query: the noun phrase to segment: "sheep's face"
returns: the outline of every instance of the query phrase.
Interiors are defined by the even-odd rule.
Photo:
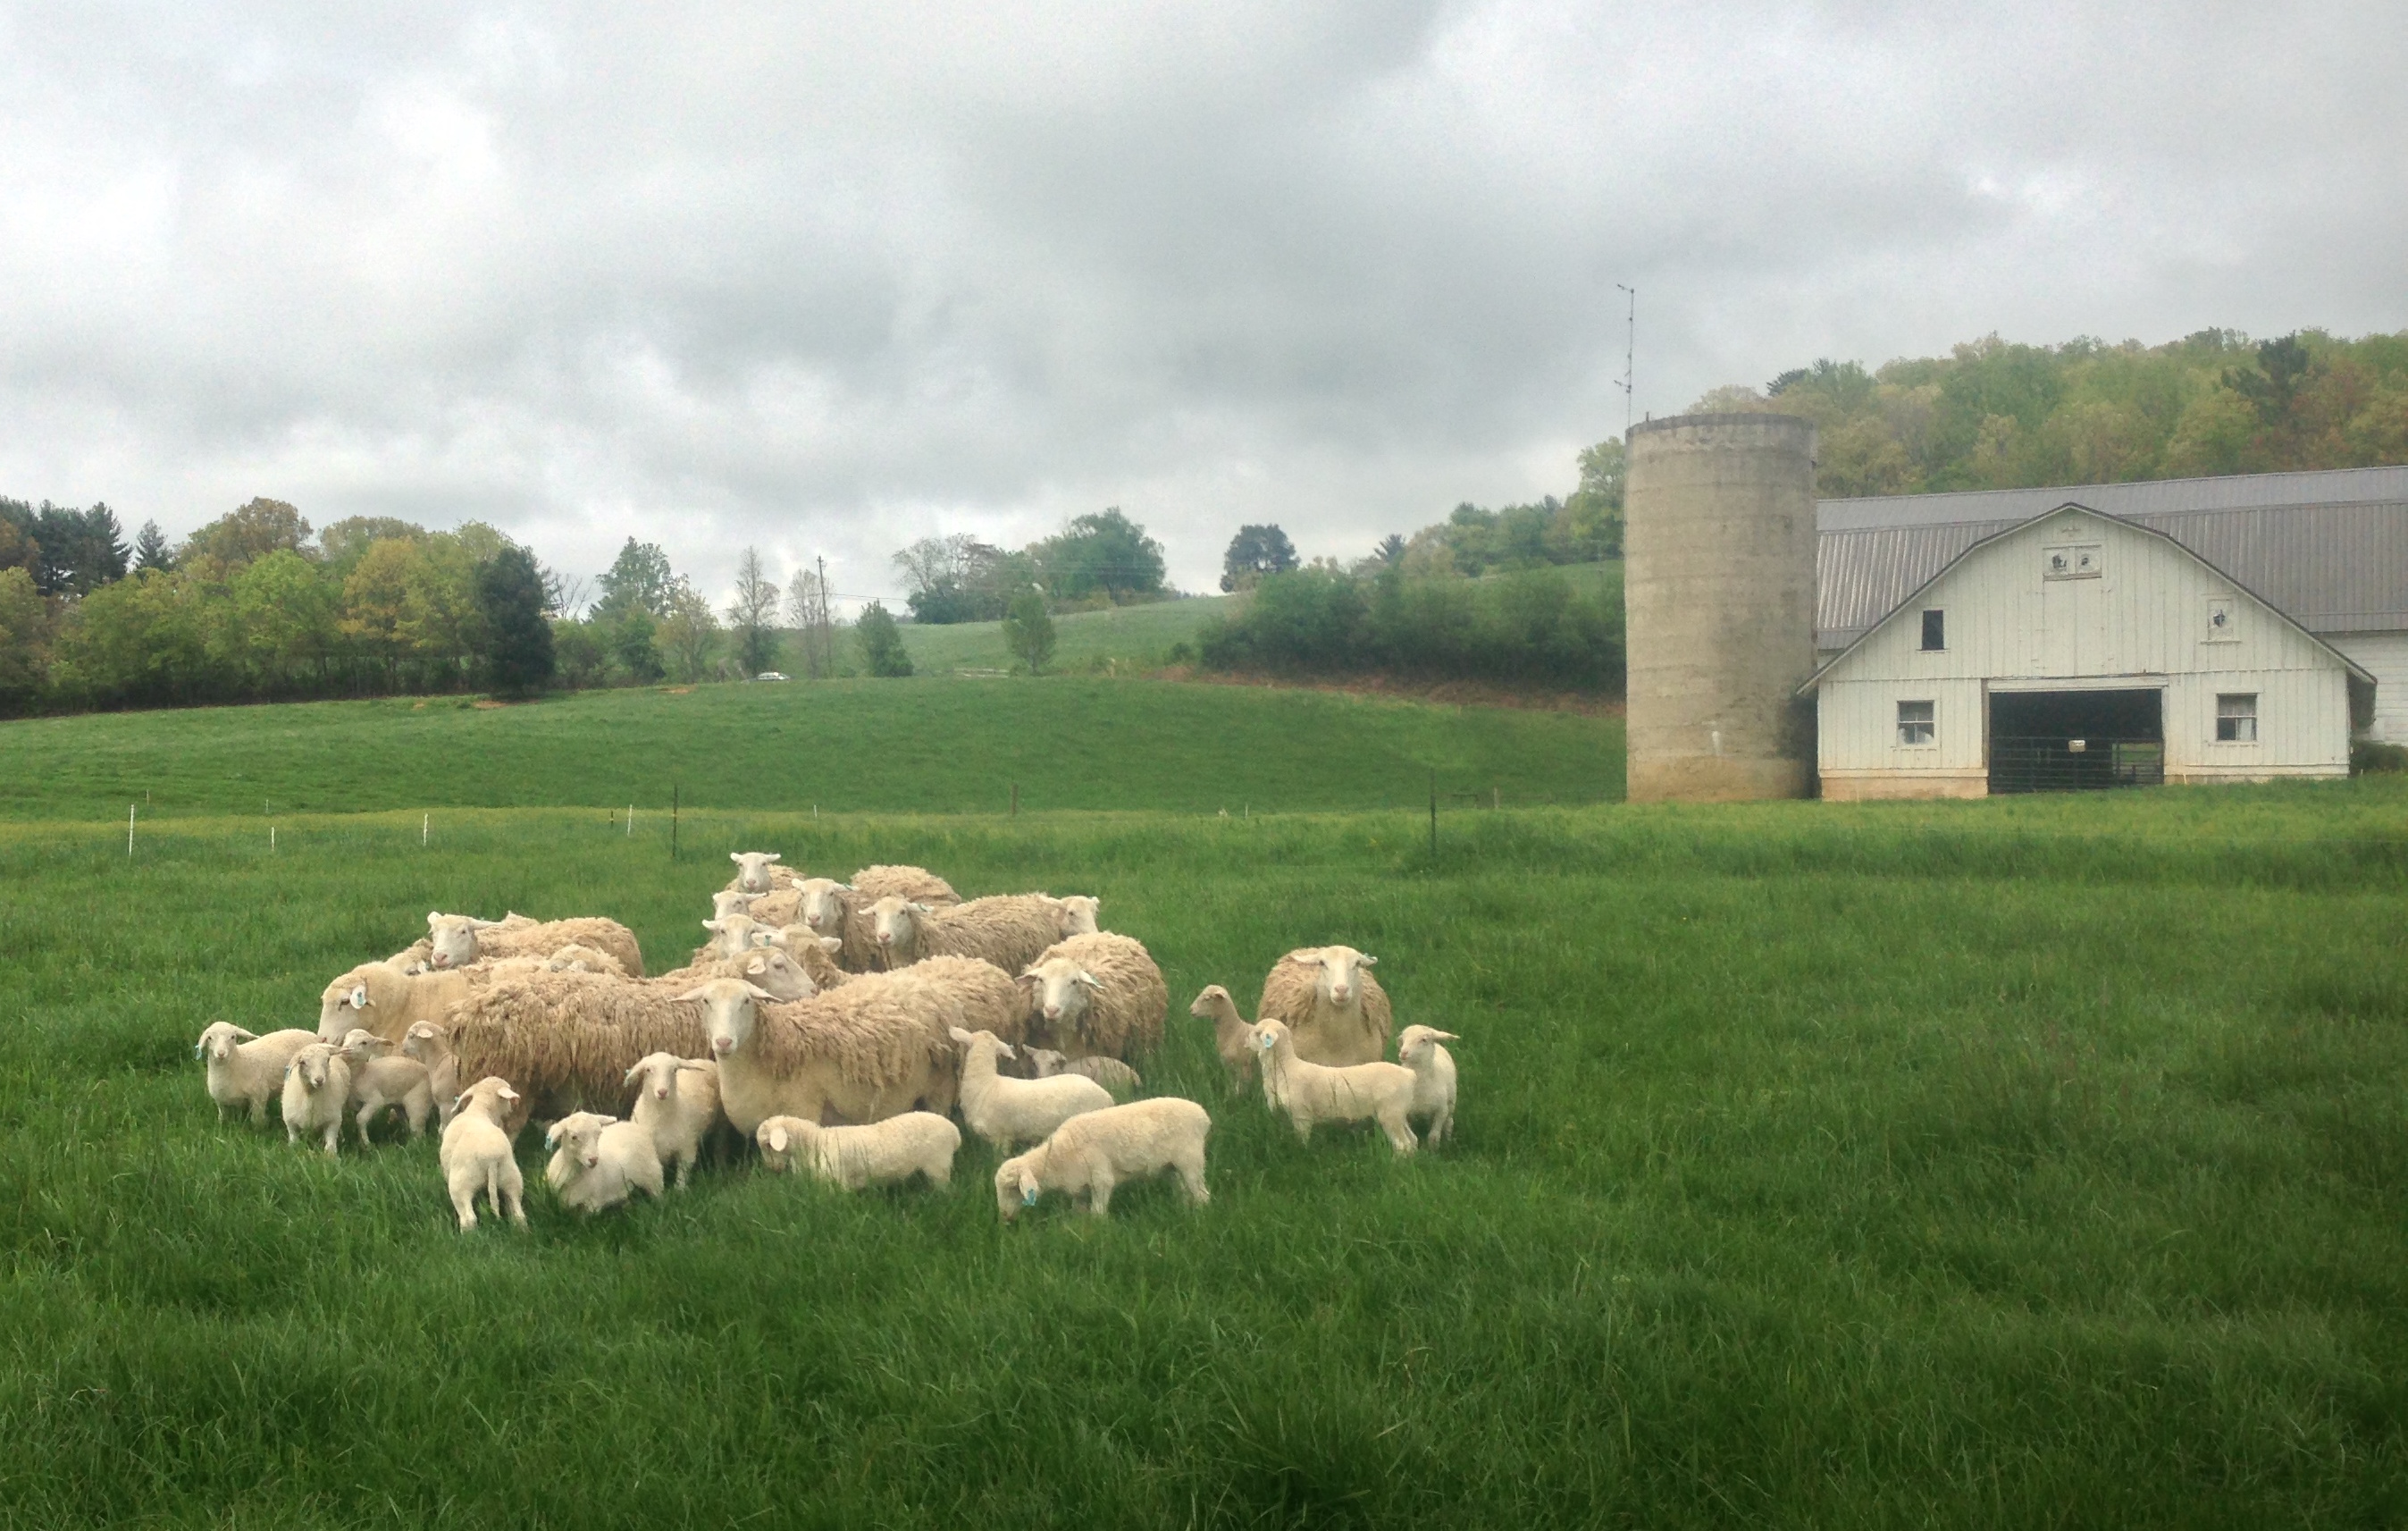
[[[1250,1045],[1257,1051],[1267,1056],[1274,1054],[1290,1037],[1289,1029],[1278,1019],[1264,1019],[1254,1025]]]
[[[235,1057],[241,1043],[255,1039],[252,1033],[231,1023],[220,1021],[206,1029],[196,1044],[195,1056],[220,1065],[229,1063]]]
[[[377,974],[364,967],[337,979],[322,992],[322,1006],[317,1033],[321,1041],[337,1045],[351,1030],[366,1022],[377,1004],[373,989],[387,987]],[[393,982],[402,982],[398,975],[392,975]]]
[[[1403,1028],[1398,1037],[1398,1060],[1410,1067],[1421,1067],[1432,1060],[1434,1050],[1440,1043],[1460,1040],[1456,1035],[1422,1025],[1415,1025]]]
[[[1191,1004],[1190,1016],[1216,1019],[1225,1013],[1234,1013],[1234,1003],[1225,987],[1215,984],[1205,986]]]
[[[403,1055],[429,1064],[439,1058],[448,1047],[448,1030],[439,1023],[421,1021],[412,1025],[405,1035],[402,1045]]]
[[[449,916],[431,912],[428,917],[431,966],[437,969],[466,967],[479,959],[478,931],[484,922],[464,916]]]
[[[911,950],[916,945],[919,919],[929,913],[926,907],[898,896],[889,896],[875,902],[870,910],[873,941],[882,953]]]
[[[1363,969],[1376,964],[1376,959],[1348,946],[1335,946],[1318,949],[1312,957],[1296,960],[1318,967],[1316,988],[1322,1000],[1334,1007],[1345,1008],[1358,1002],[1363,983]]]
[[[796,1118],[773,1117],[764,1120],[756,1132],[756,1139],[766,1167],[775,1171],[785,1171],[792,1167],[793,1155],[799,1147],[809,1124]]]
[[[1069,958],[1054,958],[1026,969],[1022,978],[1030,992],[1031,1005],[1051,1025],[1076,1025],[1085,1011],[1090,996],[1100,988],[1100,981]]]
[[[1058,899],[1060,933],[1063,939],[1098,933],[1099,899],[1092,896],[1073,895]]]
[[[348,1062],[355,1066],[383,1054],[389,1046],[384,1040],[366,1029],[355,1027],[347,1032],[338,1048]]]
[[[852,890],[847,887],[825,878],[812,878],[796,885],[800,899],[800,920],[821,936],[842,936],[847,911],[843,895]]]
[[[1039,1196],[1039,1185],[1027,1155],[1008,1160],[996,1169],[994,1179],[999,1218],[1006,1222],[1013,1220],[1024,1206],[1034,1206]]]
[[[775,884],[769,867],[781,859],[779,853],[742,852],[730,854],[730,859],[738,868],[736,883],[738,891],[750,894],[763,894],[773,890]]]
[[[733,979],[715,979],[680,996],[679,1003],[698,1002],[704,1006],[706,1029],[713,1056],[724,1059],[740,1050],[752,1033],[756,1018],[754,1004],[759,1002],[773,1002],[776,996],[751,983]]]
[[[724,890],[713,894],[714,918],[723,919],[732,914],[749,914],[753,903],[761,895],[752,892]]]
[[[647,1094],[657,1100],[666,1101],[675,1093],[676,1076],[681,1062],[675,1055],[665,1052],[655,1052],[641,1059],[626,1072],[625,1081],[637,1087],[639,1096]]]
[[[1054,1076],[1061,1072],[1067,1060],[1061,1052],[1053,1049],[1025,1047],[1021,1050],[1031,1065],[1032,1077],[1041,1079]]]
[[[599,1143],[604,1129],[615,1122],[617,1119],[588,1112],[578,1112],[558,1120],[547,1134],[546,1143],[567,1156],[572,1163],[589,1170],[599,1164]]]
[[[742,965],[746,979],[783,1003],[810,997],[818,991],[816,986],[796,961],[784,950],[775,947],[757,949]]]
[[[304,1048],[294,1058],[291,1070],[308,1091],[315,1092],[325,1088],[330,1078],[337,1049],[331,1044],[318,1043]]]

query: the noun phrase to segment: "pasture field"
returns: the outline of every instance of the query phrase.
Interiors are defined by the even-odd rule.
[[[1125,668],[1150,669],[1168,664],[1168,651],[1182,641],[1192,644],[1204,623],[1243,602],[1244,596],[1216,595],[1054,615],[1056,647],[1051,665],[1057,671],[1072,671],[1112,661]],[[1003,644],[1000,622],[929,625],[906,622],[899,627],[917,674],[942,675],[960,669],[1003,670],[1014,663]]]
[[[664,824],[614,827],[600,809],[498,808],[403,813],[286,817],[275,853],[258,818],[190,816],[124,837],[79,798],[0,827],[0,1522],[29,1525],[1678,1525],[2397,1524],[2408,1514],[2408,783],[1914,805],[1583,808],[1451,812],[1433,859],[1420,813],[826,815],[726,806],[692,815],[672,862]],[[613,914],[636,928],[656,970],[682,959],[738,845],[839,874],[874,859],[928,863],[971,893],[1034,888],[1100,893],[1107,923],[1149,942],[1174,993],[1170,1040],[1148,1081],[1212,1110],[1211,1205],[1191,1212],[1169,1183],[1125,1189],[1102,1224],[1054,1204],[998,1227],[987,1148],[966,1143],[953,1189],[840,1196],[723,1163],[682,1195],[581,1223],[549,1203],[528,1134],[531,1233],[453,1231],[427,1142],[320,1156],[213,1116],[191,1044],[209,1019],[308,1025],[326,978],[419,934],[426,909]],[[1247,1006],[1281,950],[1339,938],[1377,953],[1398,1016],[1461,1033],[1456,1142],[1400,1163],[1369,1132],[1324,1129],[1309,1148],[1225,1084],[1188,997],[1220,980]]]

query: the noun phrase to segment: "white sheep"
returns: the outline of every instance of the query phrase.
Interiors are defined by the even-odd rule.
[[[1060,940],[1061,920],[1056,902],[1042,893],[979,898],[947,908],[896,896],[882,897],[869,907],[871,936],[883,966],[900,968],[934,956],[950,954],[986,961],[1015,975]]]
[[[1159,1047],[1169,1000],[1163,975],[1141,942],[1119,933],[1101,932],[1070,937],[1048,946],[1017,977],[1031,1013],[1031,1035],[1070,1057],[1099,1055],[1122,1058]]]
[[[565,1206],[592,1214],[625,1203],[638,1188],[657,1200],[664,1192],[664,1173],[652,1133],[639,1124],[591,1112],[577,1112],[555,1121],[546,1135],[546,1145],[556,1149],[546,1169],[546,1181]]]
[[[1142,1088],[1142,1079],[1133,1068],[1118,1059],[1100,1056],[1070,1058],[1054,1049],[1023,1046],[1018,1053],[1030,1065],[1030,1077],[1040,1080],[1066,1075],[1081,1075],[1102,1085],[1117,1097],[1135,1093]]]
[[[1434,1147],[1450,1137],[1456,1097],[1456,1067],[1443,1042],[1461,1040],[1455,1034],[1422,1025],[1406,1026],[1398,1035],[1398,1062],[1413,1071],[1415,1083],[1410,1116],[1425,1120],[1423,1140]]]
[[[1260,1057],[1266,1098],[1275,1109],[1288,1113],[1300,1141],[1309,1141],[1313,1126],[1323,1121],[1377,1120],[1396,1154],[1412,1154],[1417,1143],[1408,1119],[1417,1077],[1411,1069],[1383,1061],[1333,1068],[1299,1058],[1289,1028],[1277,1018],[1265,1018],[1254,1027],[1254,1046]]]
[[[458,1060],[451,1046],[450,1028],[440,1022],[422,1021],[413,1024],[404,1035],[401,1047],[404,1055],[420,1062],[427,1070],[429,1086],[437,1107],[438,1130],[448,1129],[456,1112],[458,1098]]]
[[[431,966],[437,970],[464,968],[482,960],[521,956],[545,957],[571,943],[599,949],[613,958],[626,975],[642,977],[645,965],[634,933],[616,920],[595,917],[580,917],[535,923],[514,915],[498,922],[430,911],[428,917]]]
[[[351,1072],[351,1100],[357,1105],[356,1124],[363,1148],[371,1145],[369,1128],[378,1116],[390,1106],[402,1108],[411,1138],[419,1137],[435,1107],[430,1075],[427,1065],[413,1057],[389,1055],[392,1044],[365,1029],[355,1027],[346,1037],[340,1051]]]
[[[807,1169],[818,1178],[848,1191],[908,1180],[913,1174],[924,1174],[939,1190],[950,1186],[953,1161],[961,1142],[960,1130],[942,1115],[914,1110],[872,1124],[853,1126],[825,1126],[790,1115],[764,1119],[755,1134],[765,1164],[772,1170]]]
[[[1298,948],[1286,954],[1266,976],[1257,1018],[1278,1018],[1290,1029],[1299,1056],[1312,1062],[1340,1066],[1382,1060],[1393,1022],[1389,998],[1369,970],[1378,959],[1347,946]]]
[[[1072,1116],[1112,1105],[1111,1092],[1094,1079],[1073,1074],[1037,1079],[1018,1079],[998,1074],[996,1059],[1012,1055],[1013,1048],[990,1033],[953,1028],[949,1034],[964,1051],[958,1101],[965,1124],[973,1132],[1007,1153],[1018,1142],[1042,1140]]]
[[[322,993],[318,1040],[337,1046],[352,1027],[363,1027],[388,1040],[398,1042],[415,1021],[447,1021],[453,1007],[469,997],[476,986],[466,971],[450,970],[407,975],[384,963],[366,963],[330,981]]]
[[[1191,1004],[1191,1016],[1212,1019],[1215,1031],[1215,1050],[1225,1068],[1232,1089],[1242,1091],[1255,1074],[1253,1023],[1243,1018],[1228,990],[1219,984],[1206,985]]]
[[[324,1151],[331,1156],[337,1154],[351,1088],[350,1068],[337,1045],[315,1040],[296,1051],[285,1071],[280,1104],[290,1144],[298,1144],[305,1134],[322,1138]]]
[[[1115,1105],[1073,1117],[1040,1146],[998,1165],[994,1180],[1000,1219],[1008,1222],[1046,1191],[1087,1194],[1089,1210],[1097,1217],[1107,1215],[1113,1190],[1120,1181],[1175,1169],[1192,1206],[1211,1200],[1205,1178],[1205,1150],[1211,1121],[1204,1108],[1189,1100],[1165,1097]]]
[[[195,1057],[205,1059],[208,1093],[219,1108],[221,1121],[228,1109],[247,1106],[252,1125],[263,1124],[268,1100],[280,1092],[285,1070],[296,1053],[319,1040],[313,1032],[298,1029],[280,1030],[261,1037],[230,1022],[219,1021],[206,1029],[196,1043]]]
[[[548,958],[534,959],[545,972],[583,972],[604,974],[615,976],[629,976],[620,960],[611,954],[595,947],[575,943],[555,949]]]
[[[676,1186],[685,1189],[707,1135],[720,1118],[717,1063],[710,1060],[685,1060],[665,1051],[646,1055],[627,1071],[626,1081],[638,1090],[630,1119],[650,1131],[663,1166],[676,1165]]]
[[[442,1134],[437,1161],[462,1231],[474,1230],[478,1220],[473,1203],[479,1192],[483,1190],[495,1215],[506,1215],[523,1229],[527,1224],[523,1204],[523,1176],[513,1157],[511,1116],[525,1104],[502,1077],[487,1076],[477,1081],[456,1099],[453,1116]]]
[[[1068,895],[1056,899],[1059,933],[1062,938],[1098,933],[1100,901],[1096,896]]]
[[[730,890],[754,895],[768,894],[779,886],[777,874],[771,871],[772,865],[781,859],[779,852],[730,852],[730,859],[739,868]]]

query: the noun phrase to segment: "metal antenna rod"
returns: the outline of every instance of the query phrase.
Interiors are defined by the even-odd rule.
[[[1635,377],[1635,287],[1617,282],[1615,287],[1627,295],[1626,371],[1618,385],[1626,396],[1626,423],[1624,438],[1627,446],[1631,422]]]

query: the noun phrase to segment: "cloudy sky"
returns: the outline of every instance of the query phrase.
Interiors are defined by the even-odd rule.
[[[1240,522],[1278,520],[1307,553],[1357,554],[1450,508],[1569,490],[1576,448],[1622,428],[1623,282],[1639,289],[1636,408],[1658,413],[1824,354],[1876,362],[1980,336],[2168,339],[2204,326],[2357,333],[2408,328],[2408,5],[2348,4],[1381,4],[526,5],[0,4],[0,495],[111,506],[179,534],[256,494],[290,499],[320,524],[353,513],[493,521],[569,572],[594,572],[634,533],[715,590],[748,542],[781,569],[824,555],[839,591],[892,589],[891,550],[936,530],[1018,542],[1113,503],[1160,536],[1182,585],[1207,588]]]

